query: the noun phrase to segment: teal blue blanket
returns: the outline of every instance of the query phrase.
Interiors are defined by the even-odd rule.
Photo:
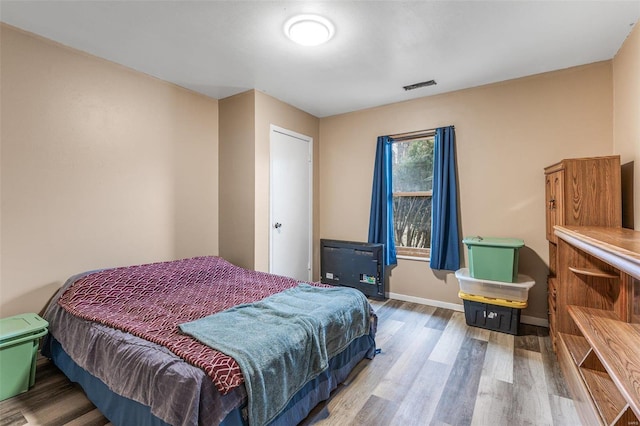
[[[181,330],[207,345],[232,357],[236,360],[244,376],[248,397],[249,425],[254,426],[266,425],[280,413],[292,397],[304,384],[327,368],[329,359],[341,352],[356,338],[369,333],[369,305],[365,296],[357,290],[344,287],[323,288],[302,283],[296,287],[273,295],[255,303],[239,305],[228,310],[191,322],[180,325]]]

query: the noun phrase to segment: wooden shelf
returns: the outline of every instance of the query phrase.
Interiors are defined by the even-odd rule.
[[[568,267],[568,269],[576,274],[581,275],[597,277],[602,278],[612,279],[616,279],[620,278],[619,275],[611,272],[603,271],[599,269],[591,268],[584,268]]]
[[[578,366],[582,365],[585,358],[591,350],[591,347],[585,338],[581,336],[570,335],[568,334],[563,334],[562,337],[573,359],[575,364]]]
[[[640,326],[620,321],[613,312],[575,306],[567,306],[568,312],[604,368],[610,381],[603,380],[600,373],[592,375],[593,370],[581,369],[582,374],[599,410],[609,416],[609,409],[615,406],[619,416],[625,411],[627,405],[632,410],[636,417],[640,419],[640,350]],[[625,402],[622,408],[612,393],[614,388]]]
[[[599,371],[584,368],[580,368],[580,372],[590,393],[593,400],[596,401],[596,406],[601,417],[607,425],[615,424],[616,420],[624,414],[628,406],[627,403],[618,390],[615,384],[607,373]]]
[[[550,254],[556,257],[549,260],[555,272],[549,279],[549,321],[552,338],[559,362],[582,423],[586,425],[626,426],[640,426],[640,232],[622,228],[615,224],[600,226],[555,221],[552,225],[555,239],[550,241]],[[552,193],[553,187],[547,190]]]
[[[640,278],[640,232],[622,228],[610,228],[585,226],[581,227],[567,226],[554,226],[555,233],[559,238],[614,267],[629,275]]]

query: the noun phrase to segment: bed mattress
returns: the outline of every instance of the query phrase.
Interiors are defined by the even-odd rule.
[[[81,383],[96,406],[115,424],[127,424],[111,418],[124,411],[137,411],[126,407],[140,405],[143,415],[146,409],[149,424],[198,425],[236,424],[244,422],[247,395],[240,377],[240,384],[224,389],[201,367],[187,361],[160,343],[151,341],[93,318],[83,318],[65,309],[58,301],[76,282],[96,272],[88,272],[70,278],[47,308],[45,315],[50,324],[50,336],[43,351],[73,380]],[[330,368],[311,382],[295,395],[280,417],[271,424],[295,424],[305,417],[311,408],[325,398],[363,357],[373,358],[375,350],[375,316],[369,334],[355,340],[342,353],[331,359]],[[245,296],[256,292],[239,289],[240,303],[260,299],[261,295]],[[283,277],[274,277],[269,274],[257,273],[258,279],[282,282]],[[237,366],[230,360],[227,373],[237,382]],[[133,402],[127,406],[123,401],[113,406],[113,397]],[[270,293],[276,293],[281,289],[270,284]],[[214,258],[216,263],[235,268],[231,265]],[[287,281],[286,288],[298,283]],[[234,301],[225,303],[237,304],[237,296]],[[224,371],[218,371],[219,376],[224,376]]]

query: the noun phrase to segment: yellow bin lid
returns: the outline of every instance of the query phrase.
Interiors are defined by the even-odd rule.
[[[503,299],[474,295],[466,293],[459,291],[458,295],[461,299],[466,300],[490,304],[507,307],[522,309],[528,306],[528,301],[514,301]]]

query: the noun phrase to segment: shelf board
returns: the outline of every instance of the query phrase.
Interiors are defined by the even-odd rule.
[[[554,228],[555,235],[573,246],[605,262],[627,274],[640,279],[640,231],[614,227],[576,226],[556,226]]]
[[[617,389],[636,416],[640,419],[640,350],[640,330],[639,326],[621,321],[613,312],[570,305],[567,309],[569,314],[600,361]]]
[[[615,384],[607,373],[589,369],[581,368],[580,372],[602,419],[604,420],[606,425],[611,425],[625,412],[628,407],[627,403],[618,390]]]
[[[568,269],[576,274],[581,275],[597,277],[611,279],[618,279],[619,275],[611,272],[603,271],[599,269],[593,268],[584,268],[568,267]]]
[[[585,358],[591,350],[591,347],[587,341],[584,337],[562,333],[562,338],[566,346],[576,365],[580,366]]]
[[[558,333],[557,338],[557,349],[558,361],[570,391],[574,400],[575,407],[582,424],[587,425],[602,425],[603,423],[598,410],[578,366],[575,363],[570,353],[566,344],[565,337],[568,335],[564,333]]]

